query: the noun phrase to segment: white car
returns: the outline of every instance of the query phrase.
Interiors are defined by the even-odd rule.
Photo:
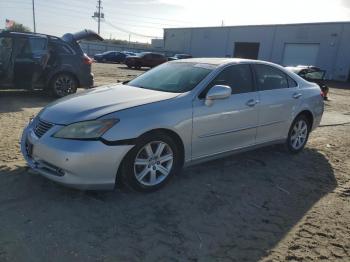
[[[112,85],[72,95],[48,105],[34,118],[24,130],[22,140],[22,152],[29,165],[40,174],[61,184],[82,189],[113,189],[117,179],[121,179],[133,188],[142,191],[151,191],[160,188],[182,167],[245,150],[276,143],[285,143],[292,153],[300,152],[304,147],[310,132],[320,124],[324,106],[320,88],[315,84],[308,82],[280,66],[263,61],[220,58],[182,59],[166,63],[147,72],[124,85]]]

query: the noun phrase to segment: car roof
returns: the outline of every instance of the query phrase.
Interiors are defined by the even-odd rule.
[[[31,36],[42,37],[46,37],[59,38],[56,36],[48,35],[39,33],[29,32],[22,32],[6,31],[2,31],[1,30],[0,35],[5,35],[22,36]]]
[[[243,59],[239,58],[188,58],[190,59],[182,60],[178,60],[172,61],[170,62],[177,63],[196,63],[209,64],[217,66],[220,66],[228,64],[236,64],[253,63],[268,64],[277,66],[275,64],[268,62],[260,60]]]

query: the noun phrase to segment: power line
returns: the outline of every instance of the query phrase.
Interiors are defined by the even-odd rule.
[[[146,35],[130,31],[114,25],[108,21],[107,20],[103,21],[108,25],[117,30],[126,33],[137,36],[147,38],[161,38],[157,36],[154,36]]]

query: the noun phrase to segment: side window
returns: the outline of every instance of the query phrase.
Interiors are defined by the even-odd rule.
[[[46,48],[47,40],[44,38],[37,38],[34,37],[30,38],[23,38],[19,39],[20,52],[19,56],[24,56],[41,53],[46,50]]]
[[[259,64],[255,64],[254,66],[256,74],[256,79],[258,87],[260,91],[278,89],[284,88],[288,88],[288,82],[286,74],[280,70],[271,66]]]
[[[251,70],[249,65],[245,64],[243,65],[235,65],[225,68],[211,83],[209,88],[215,85],[225,85],[230,86],[232,90],[232,94],[237,94],[250,92],[254,91],[254,87],[253,82]]]
[[[288,80],[289,89],[290,88],[298,87],[297,86],[297,82],[289,76],[287,76]]]
[[[8,66],[10,61],[11,53],[12,55],[13,43],[13,39],[10,37],[0,37],[0,71],[5,70]]]

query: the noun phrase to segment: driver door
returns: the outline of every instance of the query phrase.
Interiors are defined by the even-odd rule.
[[[254,85],[251,68],[248,64],[242,65],[233,65],[225,68],[217,76],[193,103],[193,123],[192,146],[192,156],[193,160],[208,156],[222,153],[236,149],[247,147],[255,144],[255,139],[257,130],[258,116],[256,105],[258,101],[258,96]],[[232,95],[228,98],[221,100],[215,100],[211,106],[205,105],[205,97],[210,88],[215,85],[226,85],[231,87],[232,91]]]
[[[16,88],[25,89],[29,89],[33,88],[38,84],[47,64],[49,57],[47,47],[47,37],[40,36],[36,37],[20,37],[16,39],[16,54],[14,57],[14,83]]]

